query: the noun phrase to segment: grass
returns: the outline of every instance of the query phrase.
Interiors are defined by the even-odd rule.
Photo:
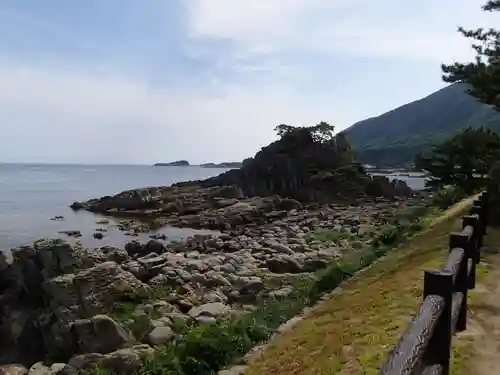
[[[332,374],[352,375],[357,374],[376,375],[391,346],[395,343],[415,312],[422,299],[423,269],[441,267],[447,252],[449,232],[460,229],[459,215],[471,200],[452,208],[444,218],[433,222],[432,228],[423,231],[407,241],[404,245],[362,272],[341,285],[342,292],[335,294],[319,305],[290,331],[284,333],[269,345],[265,352],[251,364],[246,375],[306,375]],[[461,358],[465,358],[467,350],[457,350],[455,357],[459,365]]]
[[[311,234],[311,240],[316,241],[327,243],[337,243],[342,240],[352,237],[352,234],[346,231],[336,230],[323,229],[319,229]]]

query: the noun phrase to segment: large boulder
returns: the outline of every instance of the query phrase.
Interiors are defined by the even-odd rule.
[[[164,188],[153,187],[145,188],[124,191],[114,196],[107,196],[97,199],[93,199],[86,202],[73,202],[70,207],[75,210],[84,209],[96,212],[106,212],[112,210],[119,211],[123,211],[141,209],[152,209],[157,208],[164,194]]]
[[[68,308],[77,307],[79,311],[79,315],[89,316],[109,312],[114,308],[116,302],[121,300],[143,298],[151,294],[151,288],[139,280],[131,273],[126,271],[114,262],[109,261],[97,265],[88,269],[82,270],[74,274],[70,274],[61,276],[48,280],[44,285],[47,294],[53,303],[58,306],[63,306]]]
[[[28,369],[22,365],[12,364],[10,365],[6,365],[0,366],[0,375],[24,375],[28,374]]]
[[[71,358],[68,364],[80,372],[87,370],[91,370],[97,366],[107,370],[110,370],[117,374],[132,375],[138,374],[141,366],[144,360],[153,358],[155,353],[153,349],[147,345],[136,345],[130,348],[123,348],[107,354],[91,353],[77,355]]]
[[[298,260],[288,255],[284,254],[282,255],[278,255],[274,257],[267,260],[266,262],[266,266],[271,272],[276,273],[298,273],[302,272],[302,266]]]
[[[77,320],[71,325],[70,333],[77,352],[82,353],[98,353],[105,354],[116,350],[126,345],[130,340],[124,329],[110,317],[105,315],[97,315],[89,319]]]
[[[46,278],[48,278],[62,274],[73,272],[79,264],[79,261],[74,249],[70,244],[60,239],[41,239],[43,240],[36,241],[34,246],[36,251],[38,252],[38,258],[41,264],[42,272]]]

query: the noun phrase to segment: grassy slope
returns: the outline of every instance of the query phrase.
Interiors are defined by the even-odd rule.
[[[446,255],[449,232],[460,229],[460,215],[470,202],[469,200],[453,207],[440,219],[434,222],[429,229],[419,234],[359,275],[343,284],[340,293],[333,294],[330,298],[313,309],[311,313],[291,330],[284,333],[269,345],[262,357],[256,358],[250,366],[246,375],[292,375],[339,374],[343,375],[376,374],[389,349],[407,326],[422,299],[423,269],[441,267]],[[466,359],[463,348],[469,344],[465,338],[458,346],[456,361],[462,361]]]

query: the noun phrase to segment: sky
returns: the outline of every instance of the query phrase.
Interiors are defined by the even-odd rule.
[[[457,32],[457,27],[494,26],[499,16],[481,11],[481,1],[461,0],[377,0],[179,0],[92,0],[78,1],[56,0],[0,0],[0,162],[28,162],[110,164],[146,164],[184,159],[192,163],[234,161],[250,156],[275,138],[274,127],[279,124],[312,125],[325,120],[341,130],[360,120],[378,115],[406,103],[423,97],[442,87],[440,63],[469,60],[473,55],[470,43]]]

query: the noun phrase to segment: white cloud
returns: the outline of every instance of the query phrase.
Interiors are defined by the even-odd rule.
[[[479,4],[466,0],[423,0],[413,4],[399,0],[287,0],[274,1],[258,0],[190,0],[188,8],[190,16],[189,21],[191,38],[207,38],[231,41],[234,49],[244,56],[255,54],[276,54],[282,52],[333,54],[375,57],[393,57],[436,61],[440,63],[444,59],[469,57],[471,52],[469,46],[456,31],[457,25],[462,23],[476,25],[492,17],[479,9]]]
[[[40,66],[34,67],[4,60],[0,64],[0,132],[1,136],[0,161],[38,161],[150,163],[165,160],[187,158],[194,162],[234,160],[253,155],[257,148],[266,144],[273,135],[272,128],[281,122],[304,123],[323,119],[327,111],[314,105],[303,106],[297,96],[286,87],[272,86],[261,87],[258,91],[227,85],[221,88],[217,96],[203,89],[153,88],[144,83],[115,75],[91,73],[62,65]]]
[[[274,137],[272,129],[279,123],[310,124],[324,120],[343,128],[358,120],[377,114],[424,95],[441,86],[439,62],[468,56],[470,49],[455,29],[462,22],[475,26],[484,19],[478,5],[466,0],[423,0],[410,6],[400,0],[382,0],[375,2],[362,0],[186,0],[189,36],[195,43],[184,45],[185,49],[199,64],[207,57],[216,62],[217,74],[209,68],[201,70],[206,80],[193,85],[190,77],[177,77],[187,85],[154,84],[155,74],[161,79],[163,72],[152,72],[147,78],[129,75],[135,62],[159,56],[135,56],[103,61],[90,52],[82,56],[37,54],[39,59],[27,62],[0,51],[0,161],[29,161],[107,163],[146,163],[185,158],[193,162],[238,160],[251,155]],[[386,69],[370,57],[382,57],[393,65]],[[212,50],[210,41],[222,42],[222,48]],[[109,47],[94,40],[96,51]],[[68,42],[86,39],[80,35],[68,37]],[[45,27],[41,19],[36,26]]]

